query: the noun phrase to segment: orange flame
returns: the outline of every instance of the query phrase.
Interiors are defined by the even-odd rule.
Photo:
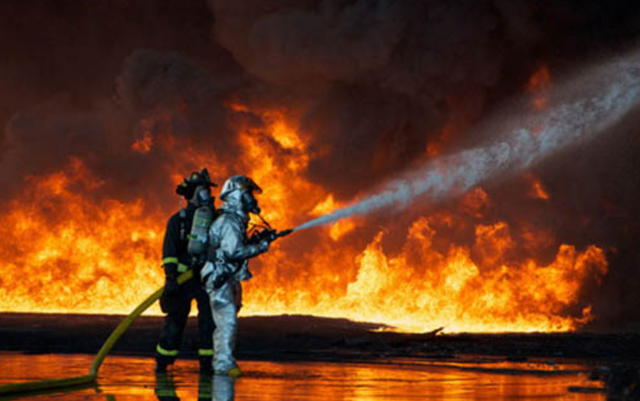
[[[454,130],[454,126],[453,122],[448,122],[442,129],[438,137],[428,143],[427,147],[426,152],[429,157],[435,157],[441,154],[441,150],[442,146],[446,141],[450,139]]]
[[[529,184],[530,188],[527,194],[530,197],[534,199],[549,200],[550,197],[539,178],[529,172],[525,177]]]
[[[606,275],[607,263],[603,251],[594,245],[580,251],[568,244],[560,245],[554,261],[542,265],[531,259],[515,262],[512,253],[516,246],[507,222],[475,225],[473,243],[461,243],[446,237],[447,227],[469,226],[471,219],[481,217],[490,200],[485,192],[478,188],[460,201],[461,214],[441,212],[418,218],[410,227],[399,250],[391,252],[384,247],[385,230],[380,229],[369,242],[345,241],[358,233],[361,220],[349,219],[313,231],[317,237],[293,236],[275,244],[252,265],[256,277],[245,285],[244,315],[299,313],[385,323],[407,331],[423,331],[445,326],[447,331],[562,331],[575,329],[592,318],[589,307],[580,303],[581,287]],[[36,188],[34,199],[15,199],[0,217],[0,254],[4,262],[0,298],[2,311],[97,313],[127,313],[163,282],[160,253],[166,220],[172,211],[157,210],[148,200],[140,199],[127,203],[108,199],[91,199],[92,190],[103,184],[79,160],[73,158],[62,172],[29,178]],[[168,133],[156,133],[154,146],[171,148],[195,164],[209,167],[215,178],[245,172],[265,189],[259,200],[266,218],[277,228],[290,228],[312,215],[322,214],[342,206],[331,192],[306,179],[301,173],[309,163],[308,145],[282,111],[267,111],[262,114],[267,129],[248,129],[238,132],[247,171],[236,171],[194,148],[174,146],[176,139]],[[172,182],[179,183],[186,166],[170,166]],[[531,249],[538,249],[534,227],[529,229]],[[569,316],[568,310],[584,310],[581,316]],[[233,110],[245,111],[247,106],[235,105]],[[160,313],[156,306],[150,313]]]
[[[356,228],[356,222],[352,217],[347,219],[340,220],[330,225],[329,235],[334,241],[338,241],[342,237],[352,231]],[[315,206],[311,212],[312,215],[317,216],[328,214],[344,205],[337,204],[334,200],[333,195],[329,195],[326,199]]]
[[[131,144],[131,149],[137,152],[144,154],[150,152],[153,144],[153,137],[149,132],[145,132],[142,138],[136,140]]]
[[[274,288],[268,284],[256,282],[249,285],[246,314],[283,313],[305,313],[387,323],[407,331],[428,331],[444,325],[448,332],[563,331],[574,329],[589,319],[589,315],[574,318],[562,315],[562,309],[575,304],[580,287],[589,277],[603,277],[607,264],[602,250],[592,245],[582,253],[569,245],[561,245],[555,260],[547,266],[539,266],[532,259],[516,265],[504,263],[506,252],[514,245],[505,223],[476,227],[476,241],[472,249],[451,245],[445,252],[434,249],[433,241],[437,231],[431,227],[431,219],[424,217],[415,222],[409,231],[404,248],[399,255],[387,255],[381,247],[382,231],[356,258],[357,270],[346,286],[332,294],[297,292],[292,297],[282,290],[273,292]],[[354,273],[333,272],[335,276],[317,278],[328,290],[332,279],[337,286]],[[316,262],[322,265],[336,256],[336,251],[331,255],[325,255]],[[267,255],[268,263],[276,263],[279,256]],[[470,255],[474,252],[481,254],[476,262]],[[267,281],[276,279],[268,276]]]
[[[137,200],[128,204],[112,200],[96,202],[72,191],[71,185],[89,183],[93,180],[80,161],[73,159],[67,171],[29,179],[34,185],[36,198],[31,205],[19,199],[12,201],[11,210],[0,218],[0,232],[5,240],[0,248],[4,269],[0,294],[3,311],[37,312],[122,313],[130,310],[163,281],[163,273],[159,266],[160,249],[164,224],[146,213],[144,200]]]
[[[527,84],[527,89],[533,96],[531,103],[537,110],[545,110],[547,103],[547,99],[546,94],[551,85],[551,73],[546,65],[542,65],[530,78]]]

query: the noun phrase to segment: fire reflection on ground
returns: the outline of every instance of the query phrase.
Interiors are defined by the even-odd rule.
[[[197,361],[181,360],[169,374],[156,376],[153,372],[154,363],[151,358],[116,356],[108,358],[101,371],[97,386],[53,395],[33,395],[22,399],[109,400],[248,400],[380,400],[385,399],[406,400],[420,398],[447,400],[537,400],[546,399],[605,400],[605,394],[597,392],[569,392],[569,388],[593,388],[597,385],[587,379],[588,366],[584,364],[553,361],[527,362],[507,362],[487,359],[459,361],[455,363],[408,360],[380,360],[368,363],[304,362],[273,362],[241,361],[245,375],[236,381],[216,380],[198,374]],[[85,374],[92,359],[91,355],[29,355],[2,353],[0,357],[0,384],[42,379],[67,377]]]

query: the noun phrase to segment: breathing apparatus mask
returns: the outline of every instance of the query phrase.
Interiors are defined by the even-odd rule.
[[[246,176],[238,175],[229,178],[223,185],[220,195],[220,199],[225,202],[229,201],[233,197],[233,202],[237,202],[242,209],[243,212],[247,213],[260,214],[261,210],[253,194],[262,192],[261,188],[250,178]]]
[[[211,195],[211,192],[209,187],[201,187],[197,189],[196,196],[197,205],[200,206],[205,206],[212,207],[213,205],[213,199]]]
[[[244,211],[248,213],[251,213],[259,215],[261,211],[257,201],[253,195],[252,191],[244,191],[241,198]]]

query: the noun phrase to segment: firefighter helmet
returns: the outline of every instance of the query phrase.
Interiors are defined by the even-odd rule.
[[[199,186],[209,186],[207,187],[217,186],[217,184],[213,183],[210,178],[209,174],[206,168],[204,168],[199,172],[194,172],[184,179],[182,183],[176,187],[176,193],[183,196],[187,199],[191,199],[192,198],[196,188]]]
[[[250,178],[246,176],[241,175],[237,175],[229,178],[225,182],[222,187],[221,192],[219,197],[221,201],[225,201],[226,196],[232,192],[236,190],[244,190],[257,193],[262,193],[262,189]]]

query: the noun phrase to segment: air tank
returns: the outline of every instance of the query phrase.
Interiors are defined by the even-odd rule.
[[[209,206],[201,206],[195,211],[190,234],[188,237],[189,238],[187,251],[191,256],[198,257],[206,253],[208,242],[208,232],[215,215],[213,208]]]

